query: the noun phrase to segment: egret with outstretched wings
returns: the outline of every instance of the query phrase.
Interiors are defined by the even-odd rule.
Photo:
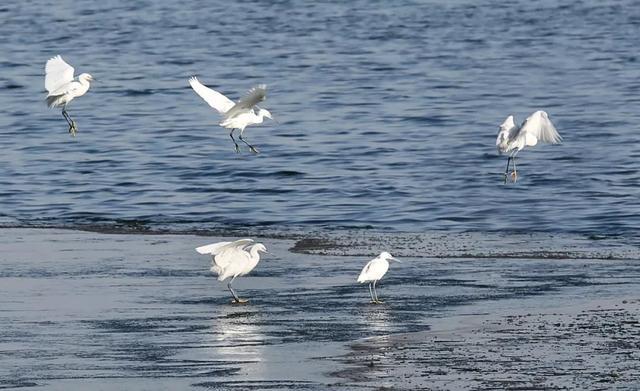
[[[219,125],[230,130],[230,136],[234,143],[236,152],[240,151],[239,147],[233,135],[235,130],[239,130],[239,139],[248,146],[253,153],[260,153],[257,149],[243,138],[243,134],[244,130],[248,125],[259,124],[263,122],[265,118],[274,119],[268,110],[258,107],[257,104],[263,101],[266,97],[266,85],[262,84],[252,88],[247,94],[236,103],[231,100],[219,92],[209,88],[202,84],[196,77],[191,77],[189,82],[194,91],[207,102],[210,106],[223,115],[222,120]]]
[[[260,243],[256,243],[251,239],[242,239],[231,242],[220,242],[207,245],[196,248],[196,251],[201,254],[210,254],[212,257],[212,265],[210,270],[218,275],[218,280],[223,281],[231,276],[231,280],[228,282],[227,286],[233,297],[233,303],[240,304],[245,304],[248,300],[240,299],[232,288],[232,284],[236,277],[242,276],[247,274],[256,267],[260,259],[260,252],[267,252],[265,246]]]
[[[504,175],[504,182],[506,183],[508,175],[509,165],[513,160],[513,169],[511,176],[514,183],[517,179],[517,173],[515,159],[516,154],[527,146],[533,147],[539,142],[554,144],[558,144],[562,141],[561,137],[545,111],[536,111],[526,119],[520,127],[517,126],[513,115],[510,115],[500,126],[498,135],[496,141],[496,147],[500,153],[509,153],[506,169]]]
[[[69,115],[66,110],[67,105],[75,98],[83,95],[90,89],[90,82],[95,79],[88,73],[82,73],[74,80],[74,68],[64,61],[59,54],[47,61],[45,68],[45,88],[48,92],[46,100],[49,107],[62,107],[62,114],[69,126],[69,131],[73,137],[76,135],[77,129],[76,123]]]

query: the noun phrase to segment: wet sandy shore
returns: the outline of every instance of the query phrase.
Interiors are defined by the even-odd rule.
[[[263,239],[270,252],[250,276],[236,280],[239,295],[252,299],[248,305],[232,306],[224,285],[216,281],[208,271],[209,259],[194,252],[196,246],[227,238],[186,235],[118,235],[65,230],[3,229],[0,236],[0,389],[87,390],[266,389],[342,390],[361,389],[585,389],[640,389],[640,257],[635,246],[612,239],[555,237],[546,249],[543,237],[470,237],[462,241],[445,238],[451,248],[433,246],[418,236],[364,234],[356,237],[358,245],[347,252],[350,236]],[[394,265],[378,288],[384,305],[369,305],[367,288],[354,283],[361,266],[382,246],[403,257],[404,264]],[[420,249],[431,248],[426,257],[415,257]],[[506,245],[491,246],[495,240]]]

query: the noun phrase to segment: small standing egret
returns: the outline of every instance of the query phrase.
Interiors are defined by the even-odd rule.
[[[244,129],[249,125],[258,124],[262,123],[265,118],[274,119],[268,110],[258,107],[257,104],[266,98],[266,85],[262,84],[252,88],[245,96],[235,103],[224,95],[203,85],[196,77],[191,77],[189,82],[194,91],[208,103],[213,108],[223,115],[223,118],[219,125],[230,130],[230,136],[234,143],[236,152],[239,153],[240,149],[233,135],[236,129],[240,131],[239,139],[248,146],[253,153],[260,153],[257,149],[243,138]]]
[[[513,161],[513,170],[511,174],[514,183],[517,179],[517,173],[515,160],[516,154],[526,146],[535,146],[540,141],[553,144],[558,144],[562,141],[561,137],[545,111],[536,111],[525,120],[519,128],[515,123],[514,115],[509,115],[500,128],[496,141],[496,146],[500,154],[509,153],[506,169],[504,175],[504,184],[507,180],[510,161]]]
[[[356,282],[363,283],[368,282],[371,299],[374,304],[384,303],[378,299],[377,293],[375,288],[376,282],[382,278],[386,273],[389,267],[389,259],[400,263],[400,261],[387,252],[382,252],[379,256],[373,259],[366,264],[362,270]]]
[[[90,74],[86,73],[80,74],[74,81],[74,68],[64,61],[59,54],[47,61],[45,68],[45,88],[48,92],[46,99],[47,104],[50,108],[55,107],[62,107],[62,114],[69,126],[69,131],[73,137],[76,135],[77,129],[76,123],[69,115],[66,110],[66,106],[75,98],[83,95],[90,89],[90,82],[94,80]]]
[[[222,281],[230,277],[231,279],[227,285],[234,299],[231,303],[238,304],[243,304],[248,301],[238,297],[232,287],[232,283],[236,277],[245,275],[255,268],[260,259],[260,252],[267,252],[265,246],[260,243],[256,243],[251,239],[242,239],[231,242],[220,242],[203,246],[196,248],[196,251],[201,254],[210,254],[212,257],[212,265],[210,270],[218,275],[218,280]]]

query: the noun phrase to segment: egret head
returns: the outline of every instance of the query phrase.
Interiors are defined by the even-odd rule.
[[[268,110],[261,108],[260,109],[257,115],[268,118],[273,120],[273,118],[271,114]]]
[[[260,252],[268,253],[265,246],[261,243],[257,243],[251,247],[257,251]]]
[[[381,259],[389,261],[390,260],[397,261],[395,262],[400,262],[399,260],[394,257],[389,253],[385,251],[378,256],[381,258]]]
[[[95,80],[91,74],[85,73],[83,73],[78,76],[79,81],[80,80],[89,81],[93,81]]]

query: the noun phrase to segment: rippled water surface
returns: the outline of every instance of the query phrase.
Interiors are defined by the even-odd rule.
[[[0,9],[0,222],[5,225],[75,225],[129,221],[173,227],[238,227],[263,224],[277,228],[362,227],[416,231],[428,229],[541,231],[632,235],[640,226],[640,143],[640,65],[637,46],[640,35],[640,9],[635,1],[523,1],[315,2],[311,1],[191,2],[102,1],[41,1],[6,3]],[[280,122],[247,129],[246,135],[262,152],[235,154],[226,131],[216,126],[218,117],[187,85],[191,74],[234,98],[256,83],[267,83],[270,95],[264,104]],[[493,148],[498,125],[511,113],[520,121],[536,109],[546,109],[565,140],[562,146],[540,146],[519,155],[520,180],[514,186],[501,184],[505,161]],[[59,53],[80,72],[91,72],[99,81],[69,108],[79,126],[78,138],[71,138],[59,110],[48,110],[44,103],[43,73],[45,60]]]

